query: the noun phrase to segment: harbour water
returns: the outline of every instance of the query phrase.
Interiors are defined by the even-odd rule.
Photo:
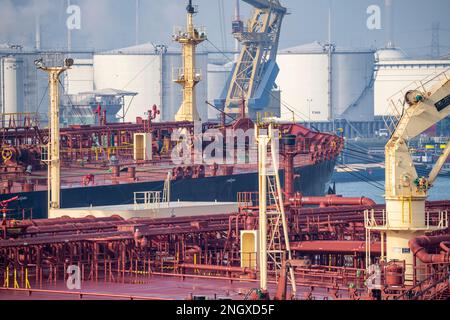
[[[336,183],[336,193],[348,197],[360,197],[362,194],[366,197],[373,199],[377,203],[385,203],[383,195],[384,191],[378,189],[375,185],[364,182],[346,182]],[[450,200],[450,177],[439,177],[435,182],[433,187],[430,192],[429,200],[433,201],[442,200]],[[379,181],[375,184],[384,186],[384,181]]]

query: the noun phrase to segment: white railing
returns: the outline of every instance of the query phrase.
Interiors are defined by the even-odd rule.
[[[161,191],[149,191],[145,192],[134,192],[134,210],[153,209],[159,209],[159,206],[161,202]]]
[[[175,81],[182,81],[189,80],[187,77],[186,79],[185,70],[184,68],[174,68],[172,71],[172,80]],[[202,73],[201,69],[194,69],[194,73],[193,78],[194,81],[198,82],[202,80]]]
[[[427,212],[426,215],[426,220],[425,222],[428,229],[435,228],[441,229],[445,229],[448,228],[448,212],[446,211],[440,211],[436,212]],[[435,218],[436,216],[437,214],[437,219]],[[435,215],[433,217],[432,213],[433,214]]]
[[[393,229],[403,226],[410,228],[417,229],[416,224],[408,218],[394,219],[390,218],[385,210],[383,210],[377,214],[376,214],[375,210],[366,210],[364,213],[364,218],[365,228],[370,230],[385,229],[389,229],[392,225]],[[442,230],[448,228],[448,211],[426,211],[424,219],[421,229],[426,230]]]
[[[396,128],[397,124],[404,112],[405,104],[405,97],[408,91],[414,90],[418,90],[426,95],[429,93],[433,94],[437,89],[445,83],[450,80],[450,69],[446,69],[446,70],[438,74],[433,74],[421,80],[414,81],[407,86],[388,98],[388,106],[387,115],[383,117],[386,127],[392,135]]]
[[[194,28],[194,33],[192,36],[188,31],[187,32],[186,27],[175,26],[177,27],[174,27],[173,35],[173,39],[174,41],[178,41],[181,39],[188,39],[200,41],[203,41],[207,39],[206,27],[202,26]]]

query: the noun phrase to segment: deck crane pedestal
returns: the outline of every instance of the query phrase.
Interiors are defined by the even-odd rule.
[[[409,240],[429,232],[446,229],[448,225],[447,212],[439,212],[436,216],[432,216],[424,209],[429,190],[450,153],[450,140],[428,177],[419,176],[414,165],[408,146],[408,141],[416,137],[443,119],[450,115],[450,72],[447,71],[426,82],[420,82],[417,89],[401,92],[391,103],[397,110],[401,109],[400,116],[385,149],[386,177],[385,188],[386,210],[381,223],[375,221],[373,217],[366,216],[366,229],[371,230],[376,230],[386,237],[386,262],[405,261],[405,282],[408,283],[413,280],[415,270],[413,266],[414,256],[408,245]],[[420,280],[420,274],[416,274],[416,278]]]
[[[245,27],[235,28],[234,35],[242,46],[241,52],[228,81],[220,98],[214,101],[216,107],[224,110],[226,114],[235,115],[240,114],[239,105],[242,100],[248,101],[246,113],[254,120],[257,118],[257,114],[267,112],[279,117],[280,107],[280,92],[274,90],[276,78],[279,72],[279,68],[276,62],[276,58],[283,19],[288,10],[282,6],[279,0],[242,0],[255,8],[253,15]]]

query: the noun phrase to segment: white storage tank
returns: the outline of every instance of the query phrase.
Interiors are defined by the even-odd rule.
[[[1,60],[1,78],[2,76],[1,86],[2,112],[7,114],[16,113],[20,113],[24,111],[23,102],[24,104],[24,88],[23,61],[21,58],[11,57],[6,57]]]
[[[220,64],[212,64],[211,62],[208,66],[208,75],[207,79],[208,83],[208,101],[213,104],[214,100],[220,97],[229,78],[233,66],[232,62],[224,65]],[[208,118],[211,120],[216,120],[220,119],[220,112],[216,109],[208,105]]]
[[[173,82],[172,70],[181,67],[181,53],[177,51],[170,51],[158,54],[150,43],[137,46],[111,51],[94,55],[93,63],[94,67],[94,90],[109,88],[131,91],[139,94],[133,98],[128,96],[125,100],[125,121],[134,122],[137,117],[146,117],[146,113],[155,103],[159,108],[161,113],[155,121],[173,121],[176,113],[181,105],[182,99],[182,87]],[[207,119],[207,109],[205,103],[207,96],[207,63],[208,57],[207,53],[198,53],[196,68],[201,70],[203,80],[196,86],[197,100],[197,108],[202,119]],[[123,114],[122,110],[119,115]]]
[[[282,120],[292,120],[293,115],[297,121],[329,121],[335,119],[346,119],[350,121],[373,121],[373,85],[374,51],[369,49],[355,49],[334,47],[331,56],[331,73],[329,67],[329,61],[328,46],[317,42],[283,50],[278,55],[277,60],[280,70],[277,80],[277,84],[281,90],[282,110]],[[331,108],[329,101],[330,83],[331,85]],[[290,109],[294,110],[294,115]]]
[[[428,60],[410,59],[399,49],[393,48],[391,49],[382,49],[376,52],[375,79],[375,86],[374,84],[375,95],[374,99],[375,103],[375,116],[386,116],[392,113],[390,108],[389,101],[395,95],[402,90],[413,89],[417,88],[421,84],[418,82],[430,79],[450,68],[450,59],[434,59]]]

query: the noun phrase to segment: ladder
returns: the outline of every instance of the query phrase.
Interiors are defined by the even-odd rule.
[[[274,270],[277,282],[283,270],[282,271],[283,261],[292,261],[292,255],[289,241],[286,217],[284,207],[283,195],[280,182],[279,173],[279,164],[278,132],[272,130],[272,125],[269,125],[268,135],[259,135],[259,130],[257,129],[259,149],[260,183],[260,201],[260,209],[266,212],[260,212],[260,219],[262,218],[266,220],[260,221],[260,225],[267,225],[261,230],[267,234],[261,236],[261,241],[267,241],[265,246],[267,261],[267,266]],[[293,267],[289,267],[288,281],[290,282],[293,296],[296,294],[296,285]],[[268,268],[260,268],[261,271],[266,273]],[[266,148],[270,142],[270,151]],[[265,277],[268,275],[261,275]]]
[[[164,183],[164,186],[162,199],[162,203],[167,203],[169,206],[171,201],[170,196],[171,191],[170,190],[170,185],[172,177],[172,173],[170,170],[167,175],[166,179]]]

